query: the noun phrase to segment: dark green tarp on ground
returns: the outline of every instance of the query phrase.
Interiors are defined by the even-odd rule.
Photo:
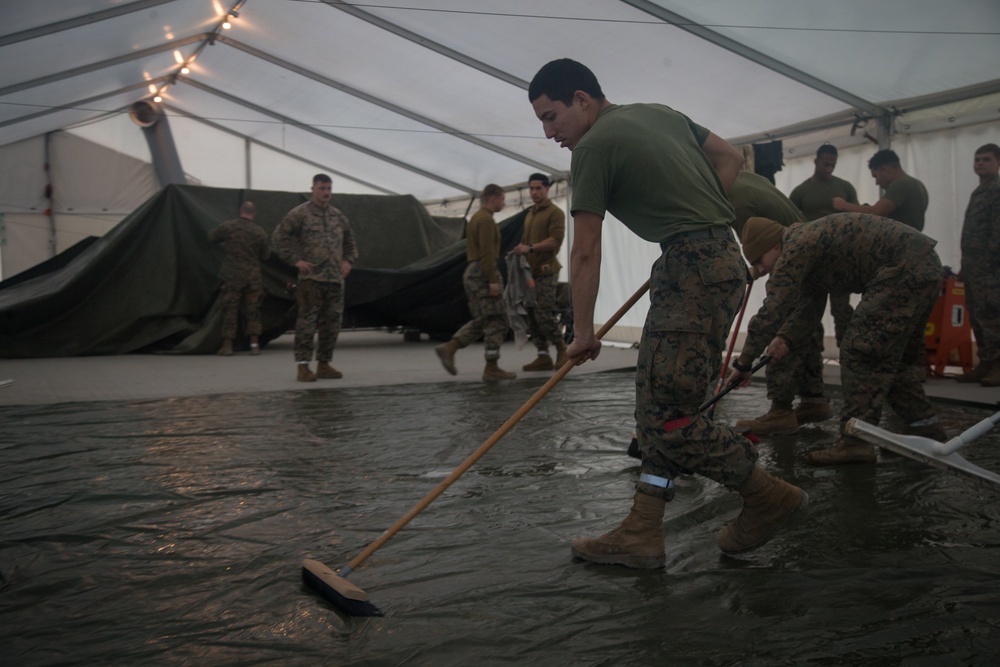
[[[52,270],[24,281],[17,276],[0,284],[0,356],[11,358],[115,354],[136,352],[213,353],[221,343],[221,315],[216,305],[219,284],[217,273],[223,252],[221,246],[207,243],[208,232],[223,221],[236,217],[240,202],[252,200],[258,207],[257,221],[269,235],[288,210],[307,200],[307,194],[171,185],[146,202],[107,234]],[[447,337],[470,318],[461,279],[465,266],[464,218],[433,218],[413,196],[333,195],[332,203],[350,218],[361,255],[346,284],[345,328],[401,327]],[[266,295],[262,307],[265,343],[294,328],[295,302],[289,287],[296,279],[295,270],[274,256],[263,267]],[[520,239],[524,212],[499,223],[505,251]]]

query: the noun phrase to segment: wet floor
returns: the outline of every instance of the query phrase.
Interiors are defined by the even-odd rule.
[[[803,453],[833,442],[834,421],[762,443],[762,459],[774,472],[806,489],[812,498],[808,515],[763,548],[741,558],[722,556],[715,547],[714,534],[740,509],[739,497],[701,478],[682,478],[665,520],[667,567],[661,571],[638,571],[573,561],[567,544],[577,536],[603,533],[625,517],[638,469],[624,453],[629,437],[633,396],[629,372],[569,377],[451,488],[350,576],[386,614],[385,618],[348,619],[301,583],[299,564],[307,556],[338,569],[424,496],[517,410],[542,380],[520,380],[497,387],[449,383],[353,389],[0,408],[0,663],[7,665],[106,664],[225,665],[986,665],[1000,652],[1000,489],[901,458],[883,456],[877,466],[808,467]],[[723,398],[716,417],[728,422],[765,411],[764,387],[756,385]],[[991,432],[963,450],[970,461],[1000,472],[1000,432]],[[941,405],[952,435],[989,415],[987,410]]]

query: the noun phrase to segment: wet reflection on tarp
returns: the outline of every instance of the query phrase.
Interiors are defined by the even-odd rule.
[[[682,478],[665,520],[667,568],[657,573],[573,562],[568,541],[616,526],[627,510],[638,468],[624,453],[632,426],[633,389],[627,372],[568,378],[448,491],[350,576],[388,616],[380,619],[347,619],[300,583],[299,562],[309,556],[339,568],[424,496],[522,405],[543,380],[520,380],[500,386],[452,384],[231,395],[133,403],[100,403],[0,409],[4,425],[0,441],[0,647],[5,665],[43,665],[64,663],[465,665],[470,664],[901,664],[984,664],[1000,653],[1000,490],[899,457],[882,455],[877,466],[808,467],[803,452],[832,443],[835,421],[764,441],[761,460],[778,474],[806,489],[812,497],[809,515],[759,551],[738,559],[719,555],[713,535],[739,508],[739,497],[701,478]],[[715,416],[724,421],[762,413],[768,402],[758,385],[726,396]],[[992,432],[964,450],[970,461],[1000,471],[1000,433]],[[986,410],[940,406],[950,432],[956,433],[988,415]]]

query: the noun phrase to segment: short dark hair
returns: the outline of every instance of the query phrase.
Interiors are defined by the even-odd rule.
[[[886,165],[900,166],[900,160],[897,154],[893,151],[889,149],[884,149],[875,153],[868,163],[868,167],[873,170]]]
[[[314,185],[319,182],[326,183],[332,183],[332,178],[326,174],[322,173],[318,173],[313,177],[312,182]]]
[[[823,144],[817,149],[816,154],[817,159],[823,155],[831,155],[837,158],[838,154],[838,150],[834,145],[830,144]]]
[[[989,143],[982,146],[975,151],[975,154],[988,153],[992,153],[994,157],[1000,160],[1000,146],[993,143]]]
[[[544,174],[540,173],[534,173],[529,176],[528,181],[529,184],[534,181],[540,181],[546,187],[550,186],[550,180],[548,176]]]
[[[530,83],[528,91],[529,102],[533,102],[544,95],[553,101],[557,101],[569,106],[572,102],[573,95],[578,90],[582,90],[598,101],[603,101],[605,97],[597,78],[590,69],[578,62],[567,58],[550,61],[538,71]]]
[[[496,184],[491,183],[484,187],[481,196],[483,200],[494,197],[500,195],[504,195],[505,191],[502,187]]]

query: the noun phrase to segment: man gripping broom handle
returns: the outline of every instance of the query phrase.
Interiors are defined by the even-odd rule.
[[[345,579],[350,573],[429,505],[474,464],[508,432],[557,384],[563,379],[576,364],[576,359],[570,359],[470,456],[414,506],[336,573],[317,561],[309,559],[302,561],[302,572],[305,583],[315,589],[332,604],[350,615],[363,616],[381,616],[382,612],[369,601],[366,592]],[[648,279],[635,293],[596,333],[596,338],[601,339],[649,289]]]

